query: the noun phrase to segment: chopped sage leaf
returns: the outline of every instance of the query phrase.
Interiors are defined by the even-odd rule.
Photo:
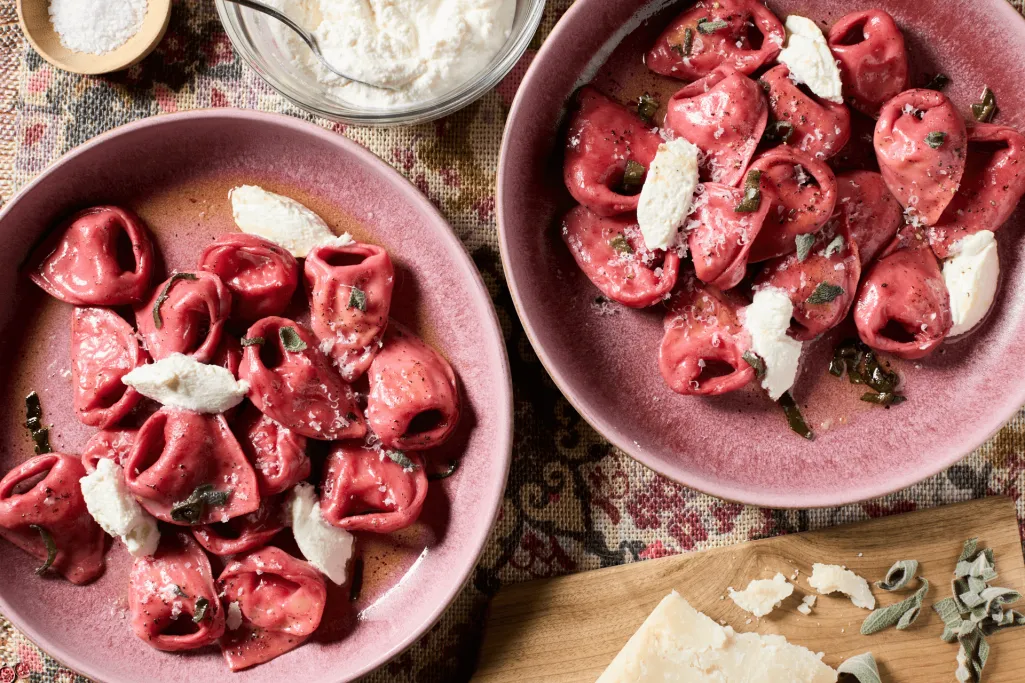
[[[780,142],[786,144],[794,132],[794,128],[793,124],[787,121],[779,120],[772,120],[766,127],[764,137],[771,142]]]
[[[364,566],[364,562],[362,557],[357,557],[353,562],[353,572],[351,580],[349,583],[350,589],[349,600],[355,602],[360,596],[363,582]]]
[[[938,149],[942,146],[946,139],[948,133],[941,131],[934,131],[927,134],[924,139],[929,146],[934,149]]]
[[[976,121],[981,122],[990,122],[997,111],[995,96],[991,89],[986,86],[983,91],[980,102],[971,104],[972,114]]]
[[[643,184],[646,171],[645,167],[634,159],[629,159],[626,164],[623,177],[620,185],[621,193],[627,195],[632,195],[636,194],[640,191]]]
[[[350,296],[347,305],[347,309],[357,309],[364,313],[367,308],[367,297],[365,291],[353,286],[350,292]]]
[[[896,591],[905,588],[915,578],[918,568],[918,560],[900,560],[891,567],[882,581],[876,582],[876,586],[886,591]]]
[[[420,467],[405,454],[401,451],[395,450],[385,450],[384,452],[386,456],[405,470],[414,470]]]
[[[265,344],[265,339],[262,337],[255,337],[249,338],[247,337],[243,337],[240,342],[242,347],[246,347],[250,346],[257,345],[261,346]]]
[[[216,491],[211,484],[204,484],[197,487],[189,497],[183,501],[173,504],[171,511],[171,517],[173,521],[189,524],[198,524],[203,517],[205,510],[207,506],[214,507],[226,505],[231,491],[229,490]]]
[[[861,396],[861,400],[866,402],[885,406],[898,405],[908,400],[903,395],[887,392],[866,392]]]
[[[805,421],[796,402],[788,390],[780,396],[778,403],[783,409],[789,425],[790,429],[804,438],[810,440],[814,440],[814,434]]]
[[[32,391],[26,397],[26,420],[25,425],[28,429],[34,444],[34,450],[37,455],[53,452],[52,451],[49,441],[49,428],[43,425],[42,420],[42,411],[40,399],[36,392]]]
[[[796,251],[798,262],[804,262],[807,258],[816,240],[815,234],[811,233],[797,235],[795,239],[796,243]]]
[[[175,272],[168,280],[154,302],[153,311],[153,316],[155,328],[159,330],[163,325],[163,320],[160,311],[161,307],[169,297],[171,289],[176,282],[180,280],[189,280],[194,281],[198,279],[195,274],[184,272]]]
[[[748,172],[745,181],[743,200],[735,207],[735,212],[754,212],[758,210],[761,202],[760,183],[761,171],[753,169]]]
[[[451,461],[446,470],[429,474],[427,476],[428,481],[436,481],[446,479],[454,474],[459,469],[459,461]]]
[[[179,597],[188,598],[188,596],[180,586],[174,584],[172,585],[174,594]]]
[[[929,590],[929,581],[922,576],[921,581],[922,585],[913,595],[898,603],[874,610],[865,620],[862,625],[860,631],[862,635],[871,635],[894,625],[899,630],[905,630],[915,621],[920,613],[923,601]]]
[[[210,603],[208,599],[204,597],[198,597],[195,603],[195,612],[192,621],[197,624],[201,623],[206,617]]]
[[[881,679],[877,664],[870,652],[851,657],[840,664],[837,668],[837,673],[841,675],[838,680],[842,683],[847,679],[853,678],[856,683],[881,683]]]
[[[623,234],[619,234],[609,241],[609,245],[617,252],[621,254],[632,254],[635,252]]]
[[[684,32],[684,41],[682,47],[682,57],[689,57],[692,51],[694,34],[694,29],[687,27]]]
[[[718,20],[710,21],[707,19],[700,19],[697,25],[697,30],[704,35],[710,35],[722,29],[727,28],[729,24],[723,20]]]
[[[827,258],[843,250],[845,244],[843,236],[838,234],[833,239],[826,247],[823,255]]]
[[[35,570],[36,575],[42,575],[51,567],[56,559],[58,550],[54,538],[46,528],[33,524],[28,527],[39,533],[47,551],[47,558],[44,564]]]
[[[742,357],[755,371],[756,377],[759,379],[763,379],[766,372],[766,365],[764,359],[755,352],[749,350],[744,352]]]
[[[646,92],[638,98],[637,111],[639,117],[647,123],[652,123],[653,118],[657,111],[660,105],[659,101]]]
[[[278,332],[284,349],[291,352],[300,352],[307,349],[307,344],[301,338],[295,328],[287,326],[279,328]]]
[[[933,75],[926,84],[922,86],[925,89],[939,91],[946,87],[950,82],[951,79],[946,75],[942,73],[938,73]]]
[[[832,302],[839,296],[844,294],[845,290],[840,286],[825,282],[821,282],[806,300],[807,304],[823,304]]]

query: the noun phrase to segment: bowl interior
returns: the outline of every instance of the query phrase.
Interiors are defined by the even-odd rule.
[[[994,309],[980,330],[917,363],[898,363],[909,401],[888,411],[859,401],[862,391],[825,371],[834,344],[854,330],[838,330],[809,348],[794,393],[817,437],[809,443],[789,431],[780,409],[754,388],[711,399],[677,396],[663,382],[656,366],[664,308],[637,311],[595,302],[599,292],[576,266],[558,231],[559,216],[568,206],[561,176],[562,126],[566,103],[575,89],[595,78],[606,93],[626,103],[653,87],[671,93],[682,84],[646,74],[640,57],[663,27],[690,3],[579,0],[566,14],[531,65],[509,116],[501,157],[497,206],[504,264],[520,317],[543,363],[580,414],[623,451],[674,480],[724,498],[773,507],[810,507],[842,504],[884,494],[909,485],[952,464],[990,437],[1025,401],[1025,366],[1019,360],[1025,348],[1025,270],[1020,245],[1025,211],[1019,209],[998,235],[1002,283]],[[997,121],[1025,130],[1025,61],[1000,57],[1025,50],[1025,22],[1005,0],[958,3],[955,15],[943,0],[854,0],[850,1],[770,0],[767,5],[781,18],[795,12],[830,25],[846,13],[879,6],[892,14],[905,33],[915,83],[925,82],[925,74],[945,73],[953,79],[946,91],[965,116],[986,84],[996,92],[1001,112]],[[969,33],[1001,48],[999,55],[973,47],[962,39]]]
[[[459,470],[448,479],[432,483],[421,519],[413,526],[390,536],[360,535],[364,561],[363,588],[354,604],[332,583],[323,624],[305,645],[269,663],[231,677],[239,682],[292,680],[331,683],[347,681],[378,666],[403,649],[432,624],[462,586],[484,544],[497,511],[508,470],[511,438],[511,389],[504,347],[490,299],[468,256],[441,216],[409,183],[366,150],[331,133],[286,117],[233,111],[217,111],[158,117],[122,128],[77,149],[31,185],[0,214],[0,282],[9,294],[0,301],[0,328],[7,333],[0,374],[8,390],[0,437],[0,473],[31,456],[31,443],[23,425],[25,393],[38,390],[55,450],[76,454],[93,430],[78,423],[72,411],[68,346],[71,308],[46,296],[16,270],[35,240],[59,219],[80,208],[106,202],[136,209],[153,232],[166,269],[192,269],[203,246],[223,232],[234,230],[226,192],[237,183],[254,183],[298,199],[317,211],[336,229],[387,247],[397,267],[393,317],[412,326],[448,358],[460,379],[465,409],[457,435],[433,456],[442,464],[461,457]],[[32,570],[36,561],[0,540],[0,609],[45,650],[89,677],[104,681],[223,680],[229,673],[216,647],[182,656],[154,651],[132,634],[127,609],[129,557],[120,546],[109,552],[107,572],[94,584],[77,588],[62,580],[37,578]]]

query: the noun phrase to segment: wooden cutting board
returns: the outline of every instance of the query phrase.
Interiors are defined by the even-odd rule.
[[[977,535],[981,547],[993,547],[999,578],[992,583],[1025,592],[1025,567],[1014,505],[1009,498],[996,497],[817,531],[784,536],[565,576],[510,585],[500,590],[491,606],[479,665],[473,681],[480,683],[593,683],[661,599],[675,588],[696,608],[740,631],[782,634],[792,642],[826,654],[824,660],[833,667],[852,655],[871,650],[879,663],[884,683],[953,683],[958,646],[941,641],[942,624],[931,603],[951,595],[950,578],[965,539]],[[806,583],[813,563],[843,564],[871,582],[881,579],[892,564],[899,559],[916,559],[932,586],[919,620],[907,631],[888,630],[865,637],[858,631],[868,611],[857,608],[842,594],[820,596],[809,617],[796,611],[804,594],[818,594]],[[736,606],[726,595],[729,586],[742,590],[752,578],[771,578],[777,572],[796,577],[794,594],[772,613],[758,620]],[[1025,628],[1006,630],[990,637],[992,651],[982,679],[988,683],[1020,683],[1025,680]],[[908,593],[888,593],[873,587],[878,607],[902,600]]]

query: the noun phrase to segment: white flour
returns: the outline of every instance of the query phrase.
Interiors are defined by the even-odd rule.
[[[295,34],[277,22],[271,27],[276,39],[287,48],[296,64],[313,71],[318,81],[326,85],[332,97],[344,103],[363,107],[387,109],[429,100],[446,93],[473,77],[499,52],[509,36],[515,13],[516,0],[270,0],[274,5],[315,34],[327,61],[340,70],[362,80],[389,85],[399,90],[387,90],[364,86],[338,77],[325,69]]]
[[[108,53],[121,46],[141,29],[147,10],[147,0],[50,0],[49,15],[63,45],[70,50],[94,54]]]

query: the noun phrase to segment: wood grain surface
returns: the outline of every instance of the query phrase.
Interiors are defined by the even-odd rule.
[[[834,667],[852,655],[870,651],[876,656],[884,683],[943,683],[953,680],[958,646],[940,640],[943,624],[930,605],[950,595],[952,572],[964,540],[978,535],[981,547],[993,547],[999,578],[992,583],[1025,592],[1025,568],[1014,505],[1009,498],[996,497],[822,530],[749,542],[733,546],[507,586],[500,591],[492,602],[475,683],[593,683],[665,594],[676,588],[694,607],[740,631],[782,634],[794,643],[825,653],[825,661]],[[920,571],[932,584],[922,615],[910,629],[902,632],[891,629],[866,637],[858,632],[868,610],[856,608],[842,593],[819,597],[810,617],[796,611],[804,595],[817,593],[806,583],[813,563],[843,564],[871,582],[882,579],[889,566],[900,559],[918,559]],[[743,589],[751,579],[771,578],[778,571],[790,578],[796,574],[794,594],[768,616],[756,620],[726,597],[727,587]],[[987,683],[1019,683],[1025,680],[1025,628],[1004,631],[989,638],[993,649],[983,677]],[[899,601],[919,586],[916,581],[907,592],[889,593],[873,587],[879,607]]]

